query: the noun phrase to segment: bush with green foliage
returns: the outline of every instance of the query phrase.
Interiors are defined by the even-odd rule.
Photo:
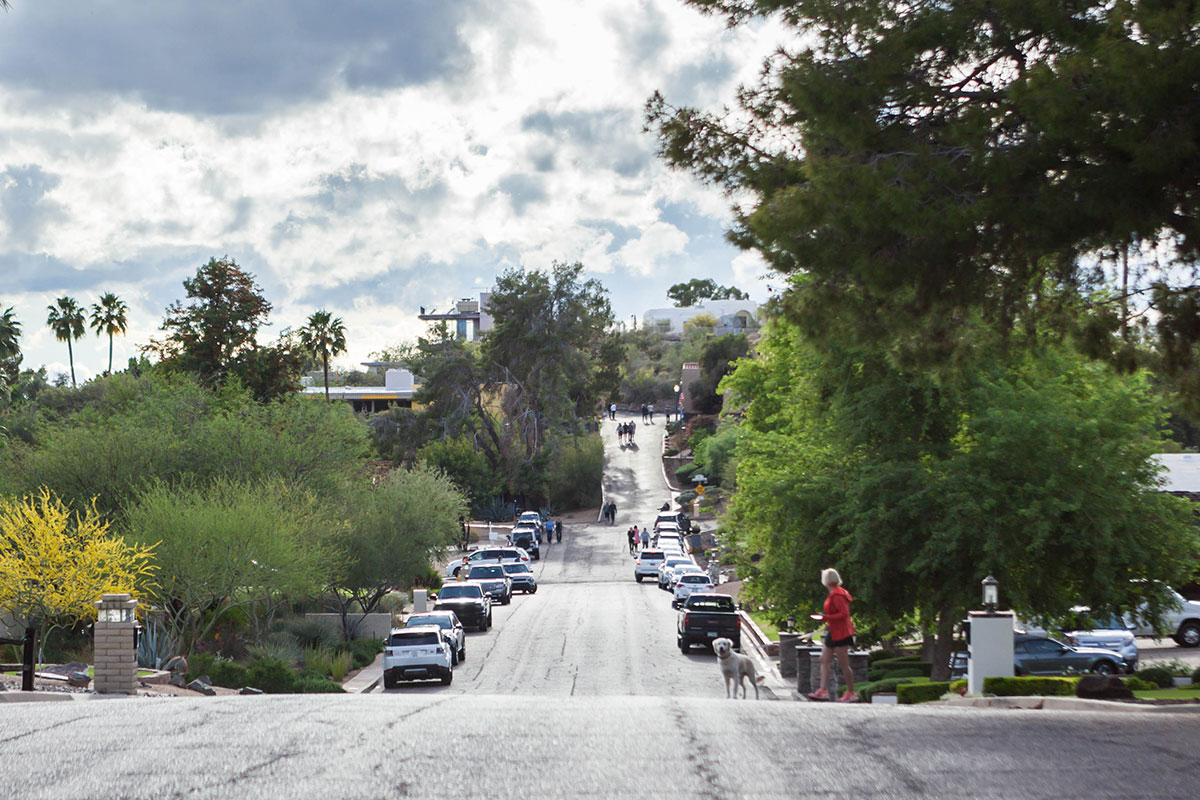
[[[384,650],[384,640],[376,638],[353,639],[348,645],[353,656],[353,664],[356,669],[365,667],[371,664],[377,655]]]
[[[345,691],[341,684],[322,676],[305,675],[296,678],[288,691],[292,693],[344,693]]]
[[[547,486],[546,495],[552,507],[563,509],[576,509],[598,506],[601,498],[604,463],[604,453],[603,442],[598,434],[589,434],[561,439],[557,451],[550,456],[545,472]]]
[[[895,694],[899,686],[912,683],[908,678],[889,678],[884,679],[871,681],[864,684],[856,684],[856,690],[862,702],[870,702],[873,695],[882,694]]]
[[[1155,690],[1160,688],[1157,684],[1150,681],[1144,680],[1135,675],[1126,677],[1122,679],[1126,686],[1133,691],[1142,691]]]
[[[872,681],[896,678],[900,679],[918,677],[929,677],[928,671],[912,667],[901,667],[903,668],[883,669],[876,668],[869,671],[869,677]]]
[[[984,695],[1003,696],[1074,696],[1079,679],[1071,677],[1053,677],[1031,676],[1003,677],[993,676],[984,678],[983,691]]]
[[[700,470],[699,466],[695,462],[690,462],[679,467],[675,471],[675,477],[680,484],[689,484],[694,474]]]
[[[1159,688],[1171,688],[1174,684],[1173,680],[1174,675],[1171,669],[1167,667],[1159,665],[1154,665],[1135,671],[1135,676],[1145,681],[1156,684]]]
[[[955,694],[966,694],[967,684],[966,679],[959,679],[950,682],[949,692]]]
[[[901,704],[913,704],[939,700],[949,692],[950,682],[929,682],[927,683],[915,683],[901,684],[896,687],[897,701]]]
[[[289,662],[270,656],[261,656],[252,661],[249,667],[247,678],[249,685],[261,690],[266,693],[289,693],[293,691],[298,677],[296,672]]]
[[[1193,684],[1200,685],[1200,667],[1198,667],[1192,672],[1191,677]]]
[[[336,631],[318,621],[301,617],[297,617],[277,624],[277,630],[285,632],[294,637],[298,645],[303,648],[315,648],[319,647],[334,648],[342,642]]]

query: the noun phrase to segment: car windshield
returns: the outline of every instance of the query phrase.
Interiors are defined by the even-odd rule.
[[[640,558],[644,560],[662,560],[665,556],[663,552],[659,551],[653,551],[645,550],[641,552]]]
[[[522,564],[510,564],[504,565],[503,569],[509,574],[527,573],[531,572],[530,568],[526,564],[520,563]]]
[[[491,578],[502,578],[506,574],[502,566],[478,566],[471,569],[469,575],[470,579]]]
[[[439,615],[415,615],[409,618],[406,623],[406,627],[414,627],[422,625],[436,625],[443,629],[449,629],[453,627],[453,623],[448,615],[437,614]]]
[[[707,583],[708,579],[707,576],[699,573],[695,574],[690,573],[682,576],[681,580],[685,583],[695,584],[696,583]]]
[[[443,586],[439,594],[439,599],[466,598],[477,598],[482,597],[482,590],[479,586],[465,585],[451,585]]]
[[[423,631],[419,632],[397,632],[393,633],[390,639],[390,645],[396,646],[439,645],[439,634],[433,632]]]

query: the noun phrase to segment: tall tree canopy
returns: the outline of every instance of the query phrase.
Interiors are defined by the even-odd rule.
[[[720,286],[710,279],[693,279],[689,281],[675,284],[669,288],[667,294],[674,302],[677,307],[689,307],[705,300],[723,300],[728,299],[743,300],[748,299],[748,295],[736,287],[728,286]]]
[[[303,347],[320,359],[322,367],[326,402],[329,402],[329,359],[345,352],[347,345],[345,327],[341,318],[333,317],[331,313],[325,310],[319,310],[310,315],[306,325],[298,331],[299,340]]]
[[[286,337],[274,346],[261,346],[257,340],[259,330],[266,321],[272,307],[251,275],[226,256],[220,260],[213,258],[183,283],[187,299],[170,304],[162,328],[166,335],[161,341],[154,340],[144,349],[159,356],[166,367],[195,374],[204,381],[218,384],[235,375],[261,399],[277,398],[296,390],[301,361],[299,351]]]
[[[70,374],[72,386],[76,386],[76,379],[73,360],[73,341],[77,340],[83,336],[85,331],[85,315],[75,299],[68,296],[64,296],[57,299],[54,304],[48,306],[47,324],[55,334],[56,339],[67,343],[68,347]]]
[[[1200,335],[1195,302],[1169,306],[1170,297],[1197,295],[1190,273],[1200,248],[1200,47],[1195,46],[1200,4],[1144,1],[1003,3],[916,3],[897,0],[689,0],[690,4],[739,24],[757,15],[776,15],[804,43],[769,59],[760,82],[739,92],[738,108],[721,117],[673,105],[657,94],[647,107],[667,161],[717,184],[739,198],[732,241],[760,252],[776,271],[808,282],[811,290],[791,298],[793,316],[813,338],[848,335],[888,347],[899,361],[946,361],[971,333],[966,309],[983,309],[986,323],[1005,331],[1082,293],[1088,306],[1136,314],[1153,305],[1184,316],[1185,343],[1191,348]],[[1133,268],[1123,291],[1100,296],[1090,291],[1111,255],[1132,250]],[[837,320],[854,319],[852,331]]]
[[[125,335],[127,328],[127,304],[116,295],[110,292],[102,295],[99,302],[93,304],[90,320],[90,325],[97,335],[108,337],[108,365],[106,373],[111,373],[113,357],[113,339],[116,334]]]
[[[0,399],[6,399],[19,372],[21,357],[20,341],[21,327],[12,307],[7,307],[0,315]]]

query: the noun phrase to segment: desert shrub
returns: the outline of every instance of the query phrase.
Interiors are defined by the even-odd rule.
[[[247,676],[247,685],[255,687],[267,693],[288,693],[292,691],[298,677],[289,662],[269,656],[262,656],[254,660],[250,665]]]
[[[213,666],[217,659],[216,655],[209,653],[195,653],[187,657],[188,669],[186,676],[186,680],[190,682],[203,675],[207,675],[212,676]]]
[[[350,670],[354,662],[353,654],[348,651],[342,651],[333,655],[329,663],[329,674],[332,679],[339,683],[344,679],[346,675]]]
[[[896,687],[897,701],[901,704],[913,704],[938,700],[949,692],[950,682],[930,682],[928,683],[911,683],[901,684]]]
[[[1159,665],[1155,665],[1138,670],[1134,673],[1139,679],[1153,683],[1158,687],[1163,688],[1169,688],[1173,687],[1173,671],[1168,667]]]
[[[1078,678],[1062,677],[1048,677],[1021,676],[1017,677],[984,677],[984,694],[998,696],[1075,696]]]
[[[301,648],[336,647],[340,641],[340,637],[335,630],[314,620],[307,619],[301,617],[284,622],[279,626],[279,630],[291,634]]]
[[[349,644],[349,649],[352,655],[354,668],[361,668],[370,665],[378,654],[383,651],[384,645],[383,640],[374,638],[352,640]]]
[[[677,497],[676,502],[681,506],[689,506],[696,498],[698,495],[693,491],[689,490],[683,492]]]
[[[303,664],[305,653],[294,635],[285,631],[278,631],[267,636],[260,644],[250,648],[251,655],[257,658],[270,658],[279,660],[292,665]]]
[[[339,684],[325,677],[305,676],[295,680],[290,691],[294,693],[342,693],[346,690]]]
[[[304,652],[304,664],[306,669],[311,670],[321,675],[326,675],[330,674],[332,661],[334,657],[334,653],[332,649],[326,646],[307,647]]]

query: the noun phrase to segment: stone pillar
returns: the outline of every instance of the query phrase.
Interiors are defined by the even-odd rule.
[[[795,655],[796,663],[796,669],[797,691],[801,696],[805,696],[819,686],[819,671],[816,684],[811,679],[813,674],[809,665],[812,655],[819,656],[821,647],[810,645],[796,645],[792,648]]]
[[[428,590],[424,589],[413,589],[413,596],[414,613],[425,613],[428,609],[427,603],[428,595]]]
[[[869,664],[868,653],[864,651],[850,651],[851,668],[856,685],[868,682]],[[813,691],[820,687],[820,648],[811,648],[809,659],[809,681]],[[831,695],[838,696],[844,689],[845,684],[842,674],[842,669],[836,658],[831,662],[829,691]]]
[[[97,692],[135,694],[136,660],[135,636],[136,622],[134,613],[138,602],[128,594],[105,594],[95,604],[98,610],[98,618],[94,628],[94,687]]]
[[[781,632],[779,634],[779,651],[780,655],[779,668],[780,676],[784,678],[795,678],[797,674],[797,658],[796,643],[802,635],[794,632]]]
[[[1014,673],[1014,616],[1012,612],[1000,611],[994,612],[970,611],[968,617],[969,630],[968,641],[968,660],[967,691],[972,694],[982,694],[984,677],[1012,677]]]

